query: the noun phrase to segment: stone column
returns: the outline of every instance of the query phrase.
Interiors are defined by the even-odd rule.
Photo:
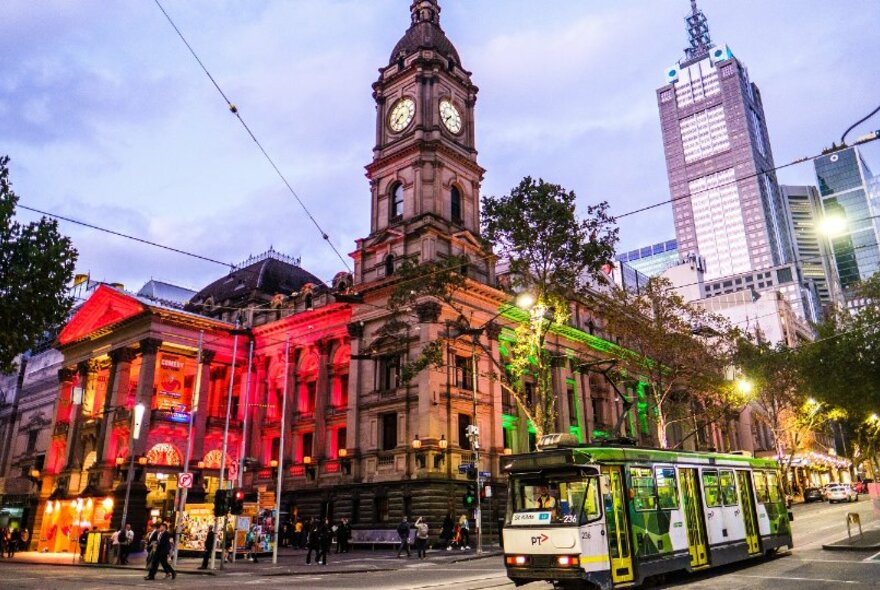
[[[280,354],[281,371],[287,383],[287,412],[285,416],[279,409],[280,421],[280,427],[287,430],[284,447],[280,451],[283,455],[287,464],[291,463],[293,459],[293,451],[295,443],[291,417],[297,410],[296,402],[298,394],[297,391],[297,380],[295,377],[297,369],[297,349],[291,348],[290,353],[290,361],[288,367],[288,372],[284,374],[284,353]],[[283,381],[282,384],[282,398],[280,401],[283,409],[284,402],[283,397]]]
[[[327,457],[326,444],[328,433],[325,427],[327,408],[329,404],[331,389],[329,374],[329,353],[332,341],[328,339],[322,339],[315,343],[319,356],[318,373],[316,385],[315,418],[314,452],[317,459],[323,459]]]
[[[149,429],[151,422],[151,411],[154,391],[157,357],[157,353],[161,344],[161,340],[149,338],[140,341],[141,364],[138,383],[137,398],[137,403],[142,403],[145,407],[139,438],[135,441],[134,450],[134,455],[143,455],[147,450]]]
[[[82,450],[79,438],[83,417],[83,405],[86,400],[87,390],[90,385],[94,380],[94,376],[97,371],[97,365],[93,362],[83,362],[78,365],[78,373],[79,377],[78,386],[83,388],[82,403],[73,406],[68,433],[66,450],[67,450],[65,466],[65,470],[73,470],[81,468],[82,464]],[[71,392],[71,402],[73,402],[73,392]]]
[[[362,322],[352,322],[347,325],[352,361],[350,365],[348,389],[348,400],[346,448],[352,464],[351,474],[355,480],[358,476],[358,468],[359,462],[356,458],[360,439],[360,393],[365,390],[362,386],[363,372],[363,361],[357,359],[362,347],[363,334],[364,330]]]
[[[255,355],[254,360],[255,370],[252,378],[251,395],[251,403],[256,404],[248,426],[248,437],[247,448],[252,456],[257,457],[263,465],[268,464],[269,458],[264,456],[262,442],[262,435],[261,428],[266,422],[267,407],[272,389],[272,385],[268,383],[269,367],[269,357]],[[277,412],[280,416],[280,407]],[[278,423],[283,425],[283,420]]]
[[[212,386],[211,377],[212,368],[211,365],[215,356],[215,352],[211,350],[203,350],[202,355],[202,370],[200,391],[198,393],[198,402],[193,415],[195,421],[193,425],[192,458],[197,462],[202,459],[204,452],[204,437],[206,433],[207,417]]]
[[[125,415],[124,411],[118,414],[119,409],[124,408],[127,400],[127,393],[129,388],[131,363],[136,356],[134,350],[126,348],[112,350],[109,354],[111,365],[108,383],[108,389],[103,410],[103,416],[98,437],[96,451],[98,465],[112,465],[114,459],[112,445],[109,445],[115,423],[118,415]]]

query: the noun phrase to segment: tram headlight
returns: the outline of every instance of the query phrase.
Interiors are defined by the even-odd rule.
[[[565,555],[563,556],[558,556],[557,561],[557,565],[564,567],[571,567],[579,565],[579,556]]]

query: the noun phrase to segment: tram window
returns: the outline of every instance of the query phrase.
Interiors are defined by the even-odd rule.
[[[678,495],[674,468],[670,467],[656,467],[655,471],[659,509],[674,509],[678,508]]]
[[[712,471],[707,470],[702,472],[702,480],[703,484],[705,501],[707,507],[720,507],[722,504],[717,471],[712,470]]]
[[[719,480],[722,500],[725,506],[733,506],[738,504],[737,497],[734,473],[729,470],[720,470]]]
[[[584,506],[584,512],[588,522],[598,520],[601,516],[601,501],[599,479],[594,477],[590,479],[590,483],[585,495]]]
[[[601,515],[601,503],[598,478],[580,475],[559,474],[546,477],[528,477],[516,478],[511,487],[514,497],[514,512],[550,512],[552,523],[579,524],[598,519]]]
[[[755,471],[753,474],[757,501],[761,503],[768,503],[770,499],[769,496],[767,476],[764,472]]]
[[[779,486],[778,478],[776,473],[767,473],[768,482],[767,486],[769,494],[769,498],[770,502],[775,503],[780,502],[782,497],[780,493]]]
[[[640,511],[653,510],[657,509],[657,498],[655,489],[654,480],[651,469],[647,467],[631,467],[630,472],[632,484],[632,497],[635,509]]]

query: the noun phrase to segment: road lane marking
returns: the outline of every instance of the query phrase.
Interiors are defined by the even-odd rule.
[[[731,573],[730,576],[760,579],[771,580],[781,580],[804,581],[828,583],[841,583],[859,585],[865,584],[864,582],[852,580],[843,580],[819,578],[800,577],[792,576],[775,576],[753,575]]]

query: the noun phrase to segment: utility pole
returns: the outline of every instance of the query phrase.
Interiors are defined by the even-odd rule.
[[[232,395],[234,387],[234,383],[238,337],[238,333],[234,333],[232,357],[227,402],[226,414],[219,475],[219,483],[218,490],[225,490],[226,461],[227,457],[228,442],[228,438],[231,415]],[[225,525],[226,514],[222,517],[217,517],[215,523],[215,530],[219,530],[221,518],[222,518]],[[233,560],[236,551],[235,542],[235,529],[233,526],[232,550]],[[220,566],[220,570],[224,569],[224,559],[221,559]],[[224,526],[224,542],[227,528]]]
[[[289,382],[289,364],[290,338],[288,334],[285,345],[284,380],[281,421],[281,427],[277,473],[276,494],[275,525],[275,539],[273,549],[273,564],[277,564],[279,539],[281,525],[280,520],[281,498],[284,464],[284,452],[287,411],[288,386]]]
[[[481,505],[482,481],[480,459],[480,439],[477,408],[478,402],[478,391],[477,387],[478,375],[478,371],[476,350],[479,333],[472,334],[473,341],[472,352],[472,390],[473,422],[470,428],[471,432],[471,444],[474,451],[474,467],[476,471],[476,506],[475,523],[477,539],[476,551],[477,555],[482,553],[482,516]]]
[[[198,407],[201,379],[203,367],[202,363],[204,330],[201,330],[199,334],[197,354],[197,363],[194,387],[191,397],[190,408],[190,415],[184,465],[184,471],[189,472],[192,455],[193,427]],[[179,506],[176,506],[177,511],[175,517],[175,533],[177,537],[177,542],[175,543],[173,561],[176,567],[178,563],[178,559],[180,540],[180,534],[181,514],[186,504],[188,492],[188,488],[184,488],[181,494]],[[210,548],[213,555],[214,547]]]
[[[244,460],[246,456],[246,446],[250,400],[250,394],[254,348],[254,341],[251,334],[249,346],[248,363],[246,376],[243,429],[239,455],[240,461],[240,467],[238,471],[237,487],[243,487]]]

